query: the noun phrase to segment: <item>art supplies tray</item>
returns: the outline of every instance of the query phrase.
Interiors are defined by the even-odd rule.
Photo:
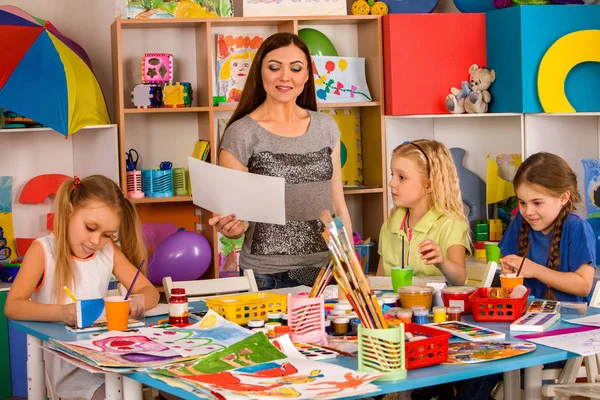
[[[428,326],[434,327],[449,332],[453,335],[462,339],[476,342],[500,340],[505,340],[505,334],[501,332],[459,321],[448,321],[446,322],[428,324]]]
[[[543,332],[547,328],[559,320],[561,315],[559,313],[541,312],[536,312],[530,313],[528,312],[514,322],[510,326],[510,331],[524,331]]]
[[[267,313],[285,313],[287,310],[287,296],[283,294],[278,294],[266,292],[251,293],[222,296],[206,299],[206,304],[208,308],[213,310],[226,319],[230,321],[238,323],[240,325],[247,325],[248,320],[253,319],[261,319],[267,321]]]
[[[527,300],[530,293],[530,288],[521,298],[491,298],[490,295],[491,288],[479,288],[477,291],[473,292],[469,298],[471,305],[473,319],[478,322],[513,322],[523,315],[527,306]],[[508,293],[512,292],[511,288]]]
[[[407,323],[405,326],[405,335],[410,333],[413,339],[405,339],[405,351],[406,369],[409,370],[435,365],[446,361],[448,356],[448,345],[451,334],[445,331],[424,325],[412,323]],[[422,339],[414,340],[418,337],[425,337]]]
[[[525,313],[559,313],[561,309],[561,303],[557,301],[547,300],[533,300],[529,305]]]

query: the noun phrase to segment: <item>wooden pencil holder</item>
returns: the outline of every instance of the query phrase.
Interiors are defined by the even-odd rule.
[[[307,294],[300,294],[296,295],[288,294],[288,325],[290,328],[290,336],[293,341],[314,344],[320,344],[327,345],[328,343],[324,317],[324,303],[323,296],[313,298],[309,298]]]
[[[358,361],[359,371],[364,372],[378,373],[383,375],[377,380],[386,381],[392,381],[405,379],[407,375],[407,371],[405,365],[404,328],[404,324],[384,329],[369,329],[365,328],[361,325],[358,326],[358,338],[359,342],[358,355]]]

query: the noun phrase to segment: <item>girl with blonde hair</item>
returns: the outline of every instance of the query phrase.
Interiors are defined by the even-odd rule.
[[[379,244],[379,252],[381,260],[378,270],[379,275],[391,275],[391,267],[404,265],[413,266],[413,276],[429,276],[444,275],[450,285],[462,285],[466,280],[466,258],[471,252],[469,233],[470,231],[461,196],[457,171],[448,148],[440,142],[432,140],[418,140],[410,142],[405,142],[394,149],[391,161],[391,179],[389,183],[394,207],[390,216],[381,228]]]

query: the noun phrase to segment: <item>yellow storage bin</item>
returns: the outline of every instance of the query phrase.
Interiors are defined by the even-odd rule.
[[[249,320],[254,319],[261,319],[267,321],[267,313],[285,313],[287,310],[287,296],[284,294],[279,294],[263,292],[261,293],[254,293],[238,294],[227,296],[222,296],[215,298],[206,300],[206,304],[208,308],[213,310],[226,319],[241,325],[246,325]]]

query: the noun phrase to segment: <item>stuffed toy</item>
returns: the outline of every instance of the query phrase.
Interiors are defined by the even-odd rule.
[[[488,111],[488,105],[491,100],[491,95],[488,90],[495,79],[495,71],[473,64],[469,69],[470,78],[469,82],[463,81],[461,84],[461,89],[453,88],[450,89],[451,93],[446,98],[446,106],[451,113],[460,114],[465,112],[470,113],[484,113]]]

